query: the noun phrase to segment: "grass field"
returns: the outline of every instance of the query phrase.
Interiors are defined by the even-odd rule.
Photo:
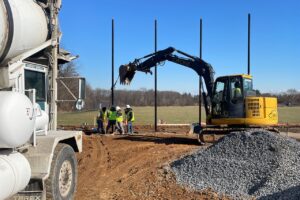
[[[190,124],[194,122],[197,122],[198,118],[198,107],[194,106],[190,106],[186,107],[158,107],[158,119],[170,124]],[[63,113],[59,113],[58,120],[58,125],[82,125],[84,122],[92,126],[95,122],[95,116],[97,115],[97,111],[90,111],[88,112],[81,112]],[[279,107],[279,121],[282,123],[300,123],[300,107]],[[144,125],[149,124],[153,124],[154,118],[154,107],[135,107],[134,109],[136,121],[136,124]],[[202,120],[205,121],[204,109],[202,115]]]

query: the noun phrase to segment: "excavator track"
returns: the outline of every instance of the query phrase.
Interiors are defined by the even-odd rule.
[[[276,133],[280,133],[279,130],[273,127],[261,127],[257,126],[241,127],[230,127],[212,126],[206,126],[208,127],[203,127],[198,131],[193,133],[197,134],[197,139],[198,141],[201,145],[207,143],[213,143],[217,141],[221,138],[232,133],[233,132],[239,132],[256,129],[259,130],[265,130],[270,131]]]

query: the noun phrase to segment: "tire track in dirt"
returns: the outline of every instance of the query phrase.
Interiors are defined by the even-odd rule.
[[[98,189],[98,190],[94,192],[99,196],[99,199],[108,199],[107,195],[106,197],[107,192],[105,191],[109,190],[106,183],[110,179],[109,175],[109,171],[111,168],[111,157],[110,152],[108,148],[105,143],[105,137],[98,137],[99,147],[100,145],[99,154],[101,155],[99,161],[99,166],[100,176],[94,178],[99,179],[103,181],[99,181],[95,182],[95,184]]]
[[[110,168],[109,165],[110,156],[107,148],[104,143],[102,137],[92,136],[90,138],[84,137],[84,153],[78,155],[79,165],[79,171],[78,184],[77,191],[82,191],[83,195],[83,199],[101,199],[101,191],[103,187],[102,182],[97,179],[105,180],[105,172]],[[91,189],[91,187],[97,189]]]

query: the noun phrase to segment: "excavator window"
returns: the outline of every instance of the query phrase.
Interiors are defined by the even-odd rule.
[[[223,117],[227,115],[228,114],[227,109],[227,94],[228,82],[226,78],[224,79],[218,79],[215,85],[215,89],[214,91],[212,103],[213,113],[214,116],[218,116]]]
[[[228,117],[231,118],[243,118],[244,116],[244,99],[245,91],[243,77],[241,76],[230,76],[229,79],[229,89],[230,99],[228,103]]]
[[[225,90],[225,83],[223,82],[217,82],[215,94],[215,100],[219,102],[222,101],[223,97],[223,94]]]
[[[253,80],[245,78],[244,81],[244,90],[246,91],[253,90],[252,81]]]
[[[245,96],[257,96],[256,92],[253,88],[253,86],[252,79],[244,78],[244,90]]]
[[[230,78],[231,90],[231,99],[232,103],[236,103],[241,100],[243,99],[243,92],[242,81],[241,77],[232,77]]]

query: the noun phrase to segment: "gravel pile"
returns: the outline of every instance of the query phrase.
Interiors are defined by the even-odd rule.
[[[191,155],[185,157],[172,163],[171,167],[174,172],[179,183],[190,187],[197,190],[201,190],[210,188],[219,193],[229,195],[235,199],[256,197],[258,199],[300,199],[300,143],[294,140],[263,130],[253,130],[253,131],[233,133],[221,139],[215,144],[204,150],[200,150]]]

